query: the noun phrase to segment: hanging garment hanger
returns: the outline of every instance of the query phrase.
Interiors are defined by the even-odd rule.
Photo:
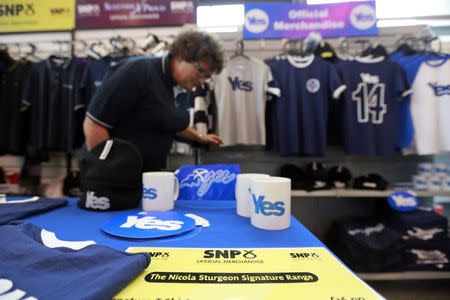
[[[391,54],[395,53],[400,52],[407,56],[417,54],[417,52],[412,46],[413,42],[415,38],[411,37],[408,37],[404,35],[397,40],[396,45],[397,43],[397,49]]]
[[[86,51],[88,55],[89,56],[96,59],[100,59],[104,57],[109,56],[110,52],[107,46],[101,41],[99,41],[92,43],[86,50]]]
[[[240,39],[236,42],[235,47],[235,52],[230,58],[230,60],[233,59],[240,57],[242,57],[246,59],[250,59],[249,58],[248,56],[244,54],[244,43],[242,39]]]
[[[369,45],[369,47],[363,51],[362,50],[361,56],[370,56],[374,58],[377,57],[387,57],[388,55],[386,48],[377,42],[377,43]]]
[[[152,33],[148,33],[143,42],[141,47],[142,51],[146,52],[151,49],[155,47],[156,45],[160,43],[160,40],[157,35],[156,35]]]
[[[36,52],[37,48],[33,43],[27,43],[28,47],[29,45],[30,50],[25,54],[24,59],[25,59],[31,62],[37,62],[41,60],[36,56]]]

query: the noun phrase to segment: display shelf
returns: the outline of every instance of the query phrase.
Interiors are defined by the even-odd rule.
[[[363,280],[368,281],[387,281],[410,280],[431,280],[446,279],[450,279],[450,272],[446,271],[407,271],[403,272],[395,272],[373,273],[360,273],[356,274]]]
[[[330,190],[325,190],[313,191],[309,192],[302,190],[292,190],[291,197],[326,197],[349,198],[383,198],[389,196],[395,190],[375,191],[369,190],[347,189],[334,189]],[[412,190],[419,197],[450,196],[450,191],[424,191]]]

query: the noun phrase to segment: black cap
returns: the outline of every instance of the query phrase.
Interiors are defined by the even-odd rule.
[[[280,167],[280,171],[279,173],[281,177],[285,177],[291,179],[292,190],[293,189],[304,189],[304,182],[305,178],[304,171],[300,167],[293,164],[285,164]]]
[[[350,182],[352,178],[351,172],[348,168],[341,166],[343,165],[337,165],[339,166],[334,166],[329,169],[328,174],[328,184],[333,188],[345,188],[349,187]]]
[[[327,173],[325,168],[323,164],[319,162],[314,161],[306,164],[305,169],[305,190],[310,191],[318,190],[329,189],[327,181]]]
[[[134,145],[126,141],[118,139],[111,139],[96,145],[89,153],[84,146],[81,154],[80,165],[82,188],[83,193],[77,205],[82,208],[94,210],[118,210],[134,208],[138,206],[141,199],[142,191],[142,182],[143,160],[139,151]]]
[[[378,190],[386,190],[388,185],[388,183],[381,175],[375,174],[371,173],[373,174],[369,174],[366,176],[362,176],[355,178],[353,185],[353,187],[357,189]]]

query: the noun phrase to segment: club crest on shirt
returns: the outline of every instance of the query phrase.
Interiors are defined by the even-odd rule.
[[[448,85],[442,84],[440,85],[436,82],[429,82],[428,84],[433,90],[433,91],[437,97],[438,96],[450,95],[450,84]]]
[[[306,89],[311,93],[316,93],[320,88],[320,81],[317,79],[315,78],[311,78],[307,80],[306,85]]]
[[[372,75],[368,73],[360,73],[360,76],[362,80],[362,82],[372,84],[376,84],[380,82],[379,76],[375,75]]]

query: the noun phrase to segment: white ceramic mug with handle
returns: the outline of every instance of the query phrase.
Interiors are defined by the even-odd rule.
[[[235,190],[236,204],[236,211],[238,215],[245,217],[251,217],[250,209],[251,199],[250,187],[250,183],[252,179],[262,178],[266,178],[270,177],[270,175],[258,173],[243,173],[237,175],[236,182]]]
[[[174,208],[174,204],[178,197],[179,193],[179,183],[177,178],[173,172],[144,172],[142,182],[143,182],[142,205],[142,209],[145,211],[167,211]]]

